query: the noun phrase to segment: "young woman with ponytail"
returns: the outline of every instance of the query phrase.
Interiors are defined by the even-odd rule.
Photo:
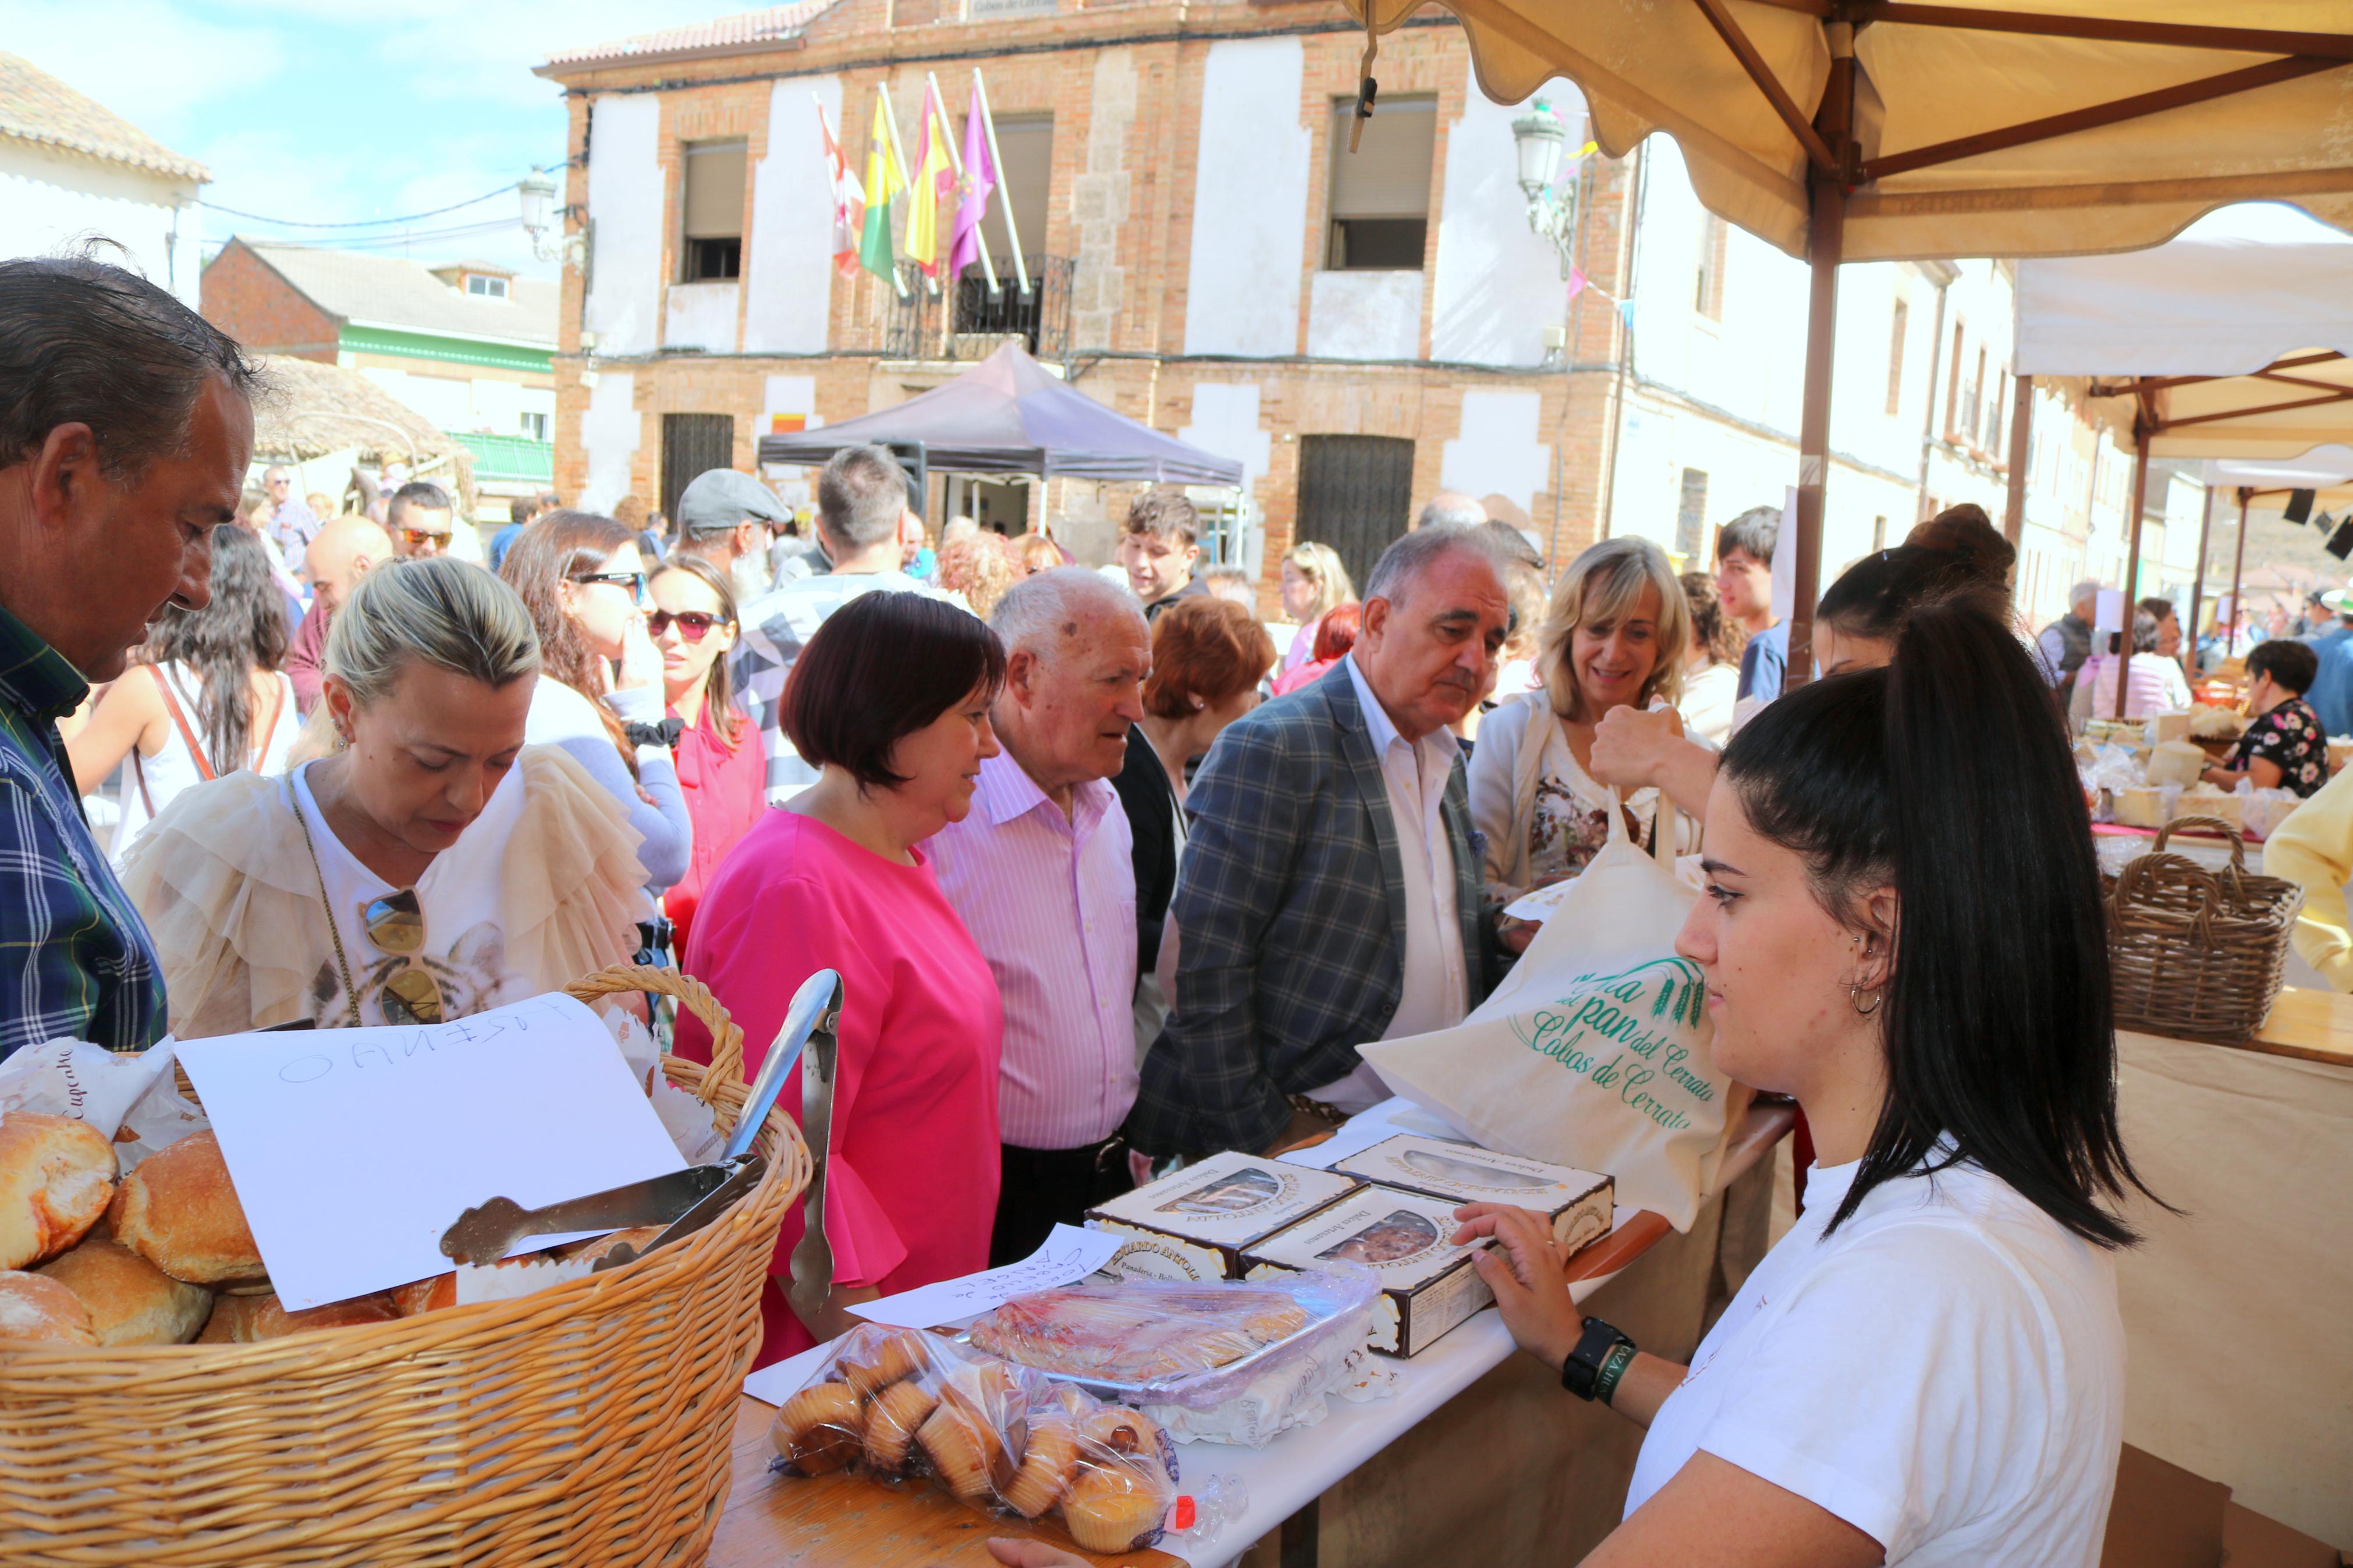
[[[1572,1305],[1542,1216],[1491,1205],[1463,1209],[1464,1235],[1496,1239],[1477,1261],[1521,1347],[1648,1429],[1621,1524],[1587,1564],[2096,1564],[2121,1437],[2124,1356],[2111,1251],[2136,1239],[2113,1207],[2140,1187],[2117,1133],[2109,974],[2088,821],[2063,730],[2027,650],[1978,603],[1965,597],[1912,610],[1885,668],[1824,678],[1770,704],[1731,742],[1707,805],[1707,889],[1676,945],[1705,975],[1717,1064],[1742,1082],[1794,1095],[1811,1123],[1817,1152],[1805,1215],[1749,1278],[1686,1368],[1648,1354]]]

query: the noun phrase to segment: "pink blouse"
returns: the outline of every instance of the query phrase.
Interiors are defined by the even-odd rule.
[[[745,1074],[755,1073],[799,984],[821,966],[839,970],[844,988],[826,1213],[837,1286],[874,1286],[885,1296],[987,1268],[1000,1174],[997,1094],[1003,1014],[989,968],[921,856],[912,867],[886,861],[809,817],[777,809],[750,830],[710,882],[681,968],[707,984],[745,1035]],[[772,1263],[760,1365],[808,1348],[814,1338],[779,1299],[804,1223],[798,1205],[786,1217]],[[711,1038],[701,1024],[682,1013],[678,1035],[681,1055],[707,1060]],[[799,1069],[786,1083],[781,1102],[799,1115]]]
[[[733,746],[717,728],[718,710],[706,701],[698,723],[683,731],[674,755],[677,775],[693,829],[690,865],[685,876],[663,893],[663,910],[675,925],[676,952],[685,952],[694,915],[713,875],[733,847],[765,811],[765,753],[757,724],[739,713]]]

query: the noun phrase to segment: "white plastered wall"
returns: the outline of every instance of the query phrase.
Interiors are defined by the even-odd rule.
[[[586,461],[586,481],[577,504],[586,510],[605,511],[630,492],[632,460],[642,437],[643,421],[634,403],[634,375],[631,372],[607,370],[599,373],[581,417],[580,444]]]
[[[833,197],[818,121],[820,108],[838,142],[842,138],[839,79],[828,76],[778,80],[771,88],[766,151],[754,170],[750,237],[746,251],[743,346],[746,353],[816,353],[826,351],[831,270]]]
[[[817,412],[816,377],[808,375],[774,374],[765,377],[762,413],[754,441],[770,433],[775,415],[799,415],[805,419],[805,429],[820,428],[826,421]],[[784,503],[790,506],[814,505],[816,469],[802,465],[762,465],[761,472]]]
[[[596,334],[596,353],[601,356],[642,354],[655,351],[659,340],[660,254],[664,212],[662,171],[659,160],[659,99],[654,94],[609,94],[595,99],[590,134],[587,201],[594,226],[590,284],[584,311],[584,329]]]
[[[1304,53],[1299,38],[1224,40],[1210,45],[1205,64],[1186,313],[1185,353],[1265,357],[1297,353],[1306,211],[1311,134],[1299,121]]]
[[[1418,358],[1424,275],[1418,269],[1398,270],[1318,271],[1313,275],[1306,353],[1313,357],[1345,360],[1410,360]]]
[[[195,203],[197,188],[113,163],[0,137],[0,258],[50,254],[92,236],[121,244],[136,268],[194,309],[198,304],[202,211]]]
[[[1535,493],[1550,488],[1551,445],[1539,440],[1540,394],[1531,391],[1471,391],[1463,394],[1459,437],[1444,441],[1440,487],[1476,496],[1501,493],[1533,516]]]
[[[1527,226],[1525,198],[1518,187],[1511,120],[1527,111],[1525,106],[1492,103],[1472,79],[1469,84],[1463,113],[1449,126],[1432,286],[1431,359],[1446,362],[1533,366],[1544,359],[1543,329],[1564,321],[1567,303],[1556,250]],[[1584,115],[1582,96],[1572,83],[1556,79],[1535,95],[1545,98],[1577,138]]]

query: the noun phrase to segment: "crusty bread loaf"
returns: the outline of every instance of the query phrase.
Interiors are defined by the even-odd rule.
[[[212,1291],[171,1278],[142,1257],[112,1240],[90,1237],[37,1272],[70,1289],[88,1311],[99,1343],[105,1345],[182,1344],[193,1339],[204,1323],[212,1306]]]
[[[267,1274],[214,1133],[208,1131],[186,1137],[146,1158],[121,1184],[109,1215],[114,1237],[176,1279],[216,1286],[266,1279]]]
[[[73,1247],[105,1213],[114,1192],[117,1162],[112,1146],[103,1133],[74,1117],[14,1110],[0,1116],[0,1269],[21,1269]]]
[[[99,1342],[89,1314],[74,1293],[61,1283],[33,1273],[0,1270],[0,1340],[41,1340],[93,1347]]]
[[[399,1287],[390,1293],[397,1315],[407,1317],[444,1309],[456,1304],[454,1272],[447,1272]]]
[[[255,1343],[306,1331],[390,1321],[397,1316],[390,1299],[383,1294],[360,1297],[291,1313],[284,1310],[274,1293],[249,1297],[219,1296],[197,1343]]]

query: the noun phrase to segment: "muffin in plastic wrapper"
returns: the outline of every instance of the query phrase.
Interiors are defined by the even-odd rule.
[[[1178,1468],[1172,1439],[1152,1418],[927,1331],[864,1325],[845,1335],[811,1379],[784,1405],[770,1430],[776,1472],[798,1478],[847,1470],[886,1481],[928,1479],[973,1507],[1032,1520],[1054,1517],[1079,1548],[1106,1553],[1141,1550],[1158,1538],[1176,1493]]]

